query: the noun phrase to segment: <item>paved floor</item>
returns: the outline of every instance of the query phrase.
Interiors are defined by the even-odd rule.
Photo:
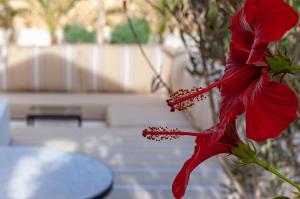
[[[141,135],[143,127],[127,128],[107,128],[102,124],[84,123],[83,128],[79,128],[74,125],[58,125],[49,123],[48,125],[37,125],[34,127],[28,127],[21,121],[12,123],[12,129],[13,145],[24,146],[39,146],[48,147],[70,151],[75,151],[88,154],[96,157],[104,161],[113,168],[115,176],[115,182],[113,190],[107,198],[112,199],[172,199],[170,187],[174,178],[184,162],[190,155],[193,149],[193,140],[190,138],[181,138],[172,142],[158,143],[154,143],[144,139]],[[192,175],[187,193],[185,198],[190,199],[215,199],[222,198],[222,188],[219,184],[227,181],[225,176],[216,159],[210,159],[195,170]]]

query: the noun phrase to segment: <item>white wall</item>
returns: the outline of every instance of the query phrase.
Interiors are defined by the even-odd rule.
[[[29,29],[19,29],[15,30],[14,36],[16,44],[20,46],[47,46],[51,45],[51,37],[49,31],[46,29],[36,29],[33,28]],[[57,30],[56,34],[58,39],[58,43],[61,43],[63,39],[63,35],[62,30]]]

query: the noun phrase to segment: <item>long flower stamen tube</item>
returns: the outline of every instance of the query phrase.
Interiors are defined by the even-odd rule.
[[[228,82],[228,81],[236,79],[240,76],[242,76],[248,73],[246,72],[250,69],[246,67],[243,67],[238,69],[232,73],[213,83],[207,87],[205,88],[199,88],[195,87],[189,90],[187,89],[181,89],[177,91],[170,95],[170,97],[167,101],[168,106],[172,107],[171,108],[170,112],[177,110],[179,111],[184,110],[194,105],[194,101],[201,101],[206,98],[206,94],[211,90],[214,88],[219,87],[224,83]]]

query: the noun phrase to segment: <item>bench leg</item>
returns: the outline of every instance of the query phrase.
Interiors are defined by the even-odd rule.
[[[30,117],[27,117],[26,121],[28,126],[34,126],[34,121],[35,119],[34,118],[29,116]]]
[[[81,127],[82,127],[82,118],[80,116],[78,119],[78,126]]]

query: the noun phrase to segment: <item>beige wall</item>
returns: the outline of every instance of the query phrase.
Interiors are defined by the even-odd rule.
[[[106,45],[102,46],[94,45],[60,45],[62,46],[38,47],[28,47],[10,46],[6,49],[1,49],[7,52],[7,56],[2,58],[0,66],[0,79],[1,91],[41,91],[64,92],[118,92],[151,93],[151,84],[153,77],[153,73],[147,64],[138,47],[134,45]],[[162,76],[166,82],[170,82],[172,59],[160,46],[143,46],[147,55],[152,62],[157,72],[162,71]]]
[[[173,90],[185,89],[189,89],[195,86],[196,87],[205,87],[205,83],[203,79],[204,78],[193,77],[190,75],[186,69],[186,67],[190,64],[188,55],[186,53],[182,53],[174,57],[173,61],[171,79],[171,83]],[[213,125],[212,116],[212,112],[211,112],[209,100],[205,99],[205,100],[197,102],[191,107],[184,111],[186,115],[190,120],[193,124],[193,126],[198,128],[202,130],[210,127]]]

